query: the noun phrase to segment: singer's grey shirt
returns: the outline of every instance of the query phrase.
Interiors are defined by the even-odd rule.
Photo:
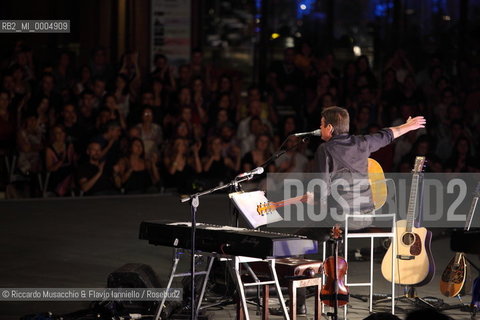
[[[385,128],[374,134],[366,135],[356,135],[342,134],[334,136],[328,141],[320,145],[315,153],[314,166],[314,172],[319,173],[320,178],[324,180],[329,188],[328,194],[320,195],[320,198],[326,200],[328,209],[335,208],[344,214],[347,213],[366,213],[373,210],[373,205],[370,187],[368,181],[368,159],[371,153],[389,144],[394,140],[392,129]],[[365,197],[370,200],[359,203],[355,203],[355,197],[360,196]],[[335,186],[341,184],[338,189],[338,195],[330,189]],[[356,228],[361,228],[367,226],[369,222],[365,220],[365,225],[360,224]],[[341,196],[345,201],[339,201],[337,196]]]

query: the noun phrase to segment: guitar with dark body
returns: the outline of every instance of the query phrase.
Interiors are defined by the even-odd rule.
[[[468,267],[466,256],[464,252],[456,252],[455,256],[450,261],[443,272],[440,283],[440,292],[447,297],[454,297],[460,294],[465,285],[467,277]],[[466,219],[466,223],[464,229],[465,232],[469,231],[473,216],[480,194],[480,183],[478,183],[475,190],[474,195],[470,209]]]

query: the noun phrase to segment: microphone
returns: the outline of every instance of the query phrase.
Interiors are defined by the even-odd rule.
[[[321,130],[319,129],[316,130],[308,132],[296,133],[292,135],[298,137],[313,135],[311,136],[321,136]]]
[[[239,174],[236,178],[251,177],[254,175],[261,174],[264,172],[264,168],[262,167],[258,167],[250,171]]]

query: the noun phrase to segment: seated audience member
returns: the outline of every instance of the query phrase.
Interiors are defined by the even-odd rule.
[[[90,68],[86,65],[83,65],[80,69],[78,73],[78,78],[76,82],[73,87],[73,90],[76,95],[78,95],[86,89],[88,89],[92,87],[92,81],[91,72]]]
[[[221,128],[225,126],[226,125],[232,125],[228,116],[228,114],[227,110],[223,109],[219,109],[212,120],[211,124],[208,127],[208,137],[213,136],[221,134],[220,133]]]
[[[383,73],[383,77],[382,82],[380,89],[379,96],[381,103],[391,105],[397,103],[402,96],[402,88],[401,84],[397,81],[396,77],[395,70],[391,68],[387,68]]]
[[[199,125],[207,123],[208,119],[207,113],[207,109],[210,104],[210,100],[207,92],[205,84],[201,78],[197,78],[193,80],[191,93],[192,97],[192,106],[193,110],[192,114],[194,123]]]
[[[188,140],[189,140],[189,144],[193,143],[194,137],[193,129],[191,125],[187,122],[184,120],[179,120],[174,128],[172,138],[176,139],[177,138],[182,138]]]
[[[31,93],[31,89],[29,84],[26,80],[25,78],[25,74],[23,69],[20,65],[16,64],[15,64],[11,66],[9,71],[13,78],[14,84],[15,82],[14,89],[15,95],[19,95],[23,96]]]
[[[109,95],[105,96],[105,101],[108,107],[106,98],[109,96],[113,97],[115,100],[116,109],[123,118],[127,117],[130,111],[130,90],[128,81],[128,77],[124,74],[118,74],[115,80],[115,86],[114,93]]]
[[[52,108],[50,108],[50,100],[46,97],[42,97],[39,101],[35,101],[31,103],[29,113],[33,113],[36,112],[37,116],[37,120],[39,129],[40,129],[44,135],[50,127],[55,123],[55,110]]]
[[[50,73],[43,73],[37,92],[34,96],[34,99],[38,99],[38,97],[46,97],[50,100],[50,105],[57,113],[60,109],[62,99],[60,95],[54,90],[55,85],[54,76]]]
[[[128,114],[122,109],[120,109],[120,104],[118,104],[116,96],[112,94],[108,94],[106,95],[105,95],[103,103],[104,107],[110,110],[112,114],[111,119],[119,122],[123,131],[126,129],[126,117]]]
[[[255,143],[255,148],[251,151],[246,154],[242,159],[241,164],[241,170],[244,172],[252,170],[264,164],[268,159],[271,155],[270,148],[270,137],[266,134],[261,134],[256,137]],[[276,167],[272,164],[267,167],[265,171],[269,172],[274,172]]]
[[[0,154],[8,152],[12,149],[15,143],[15,139],[16,121],[14,114],[10,110],[10,99],[11,97],[8,91],[0,90]]]
[[[106,162],[102,160],[102,149],[100,143],[96,142],[91,142],[87,148],[88,161],[80,165],[77,172],[77,178],[79,186],[86,196],[101,195],[112,195],[120,193],[115,187],[111,171],[105,166]]]
[[[138,138],[133,138],[130,142],[130,146],[128,156],[121,159],[114,167],[114,171],[115,183],[118,188],[123,188],[126,194],[139,194],[152,192],[156,191],[155,185],[160,181],[160,175],[157,166],[158,155],[154,152],[151,156],[150,159],[146,160],[144,146],[142,140]]]
[[[250,102],[248,107],[249,115],[240,121],[239,126],[238,124],[237,135],[238,139],[241,140],[245,139],[251,133],[250,130],[250,123],[253,117],[254,118],[260,118],[265,125],[266,125],[270,130],[272,127],[268,121],[261,118],[261,105],[260,101],[255,100]]]
[[[358,108],[358,112],[353,122],[352,131],[356,134],[367,134],[368,127],[370,124],[370,114],[371,112],[369,107],[367,106],[361,106]]]
[[[130,147],[131,141],[132,139],[137,138],[141,139],[141,132],[139,128],[137,127],[130,127],[126,133],[120,140],[120,151],[122,155],[128,155],[130,151]]]
[[[44,137],[42,131],[38,126],[38,122],[37,117],[33,114],[27,116],[23,123],[22,128],[17,135],[17,144],[19,153],[18,162],[18,167],[23,174],[28,174],[32,172],[37,173],[41,171],[42,162],[41,160],[40,153],[44,147]]]
[[[235,163],[237,163],[237,158],[241,159],[241,150],[235,134],[235,129],[232,124],[224,124],[219,131],[219,135],[222,141],[222,152],[224,156],[227,156],[234,160]],[[240,169],[240,162],[239,165],[235,170],[237,173]]]
[[[153,96],[153,102],[152,106],[160,111],[160,119],[164,120],[163,119],[165,113],[168,108],[169,104],[169,95],[165,88],[163,83],[160,79],[156,78],[154,78],[151,84]]]
[[[228,156],[223,151],[222,141],[220,137],[212,136],[208,144],[207,154],[202,160],[203,166],[204,177],[209,180],[212,187],[217,186],[221,182],[228,182],[231,178],[234,172],[238,172],[240,165],[240,157],[233,159]]]
[[[302,145],[294,146],[300,142],[300,137],[290,136],[285,145],[286,150],[291,149],[288,151],[275,161],[276,169],[277,172],[303,172],[306,170],[306,166],[309,160],[300,152],[299,148]]]
[[[243,139],[239,139],[241,142],[241,149],[242,155],[244,155],[254,149],[256,143],[257,137],[261,134],[266,134],[268,130],[264,124],[259,117],[252,117],[250,121],[250,123],[249,134],[245,137]]]
[[[235,107],[232,102],[230,94],[226,93],[222,93],[217,100],[213,103],[212,104],[209,109],[209,120],[211,124],[217,123],[218,119],[217,118],[220,111],[223,110],[226,112],[226,117],[231,121],[235,120],[236,116],[236,112]]]
[[[282,125],[280,130],[279,131],[274,137],[274,143],[275,149],[279,149],[278,148],[285,139],[296,132],[298,127],[297,122],[294,116],[286,116],[282,121]]]
[[[47,188],[48,191],[52,191],[61,196],[65,195],[73,186],[73,175],[76,158],[73,143],[67,142],[65,128],[61,125],[57,125],[52,128],[51,141],[50,145],[46,148],[45,161],[47,171],[50,172]]]
[[[153,113],[152,108],[148,107],[143,110],[142,117],[142,122],[135,126],[140,129],[141,138],[144,144],[145,148],[145,155],[147,159],[155,152],[159,156],[159,146],[163,141],[163,135],[162,128],[157,124],[153,122]]]
[[[120,152],[120,142],[119,142],[122,132],[119,123],[111,120],[104,125],[103,133],[94,138],[93,141],[98,142],[102,148],[101,153],[101,159],[106,161],[109,168],[111,168],[119,159],[121,155]]]
[[[180,113],[178,121],[183,121],[189,125],[189,130],[193,133],[193,137],[197,140],[201,139],[203,135],[203,127],[202,125],[194,115],[195,111],[190,107],[183,107],[180,111]]]
[[[168,149],[165,154],[163,162],[167,172],[167,186],[177,188],[178,192],[182,193],[192,191],[193,189],[192,185],[196,176],[202,172],[202,164],[199,155],[199,151],[201,147],[201,142],[194,143],[189,149],[188,140],[182,138],[178,138],[173,141],[169,151]]]
[[[414,144],[413,145],[410,152],[402,158],[401,162],[405,162],[410,164],[413,169],[413,167],[415,162],[415,158],[418,156],[425,156],[427,160],[428,158],[429,160],[432,155],[431,151],[432,147],[432,143],[427,135],[423,135],[423,136],[418,137]]]
[[[60,120],[58,123],[62,125],[66,133],[66,139],[73,144],[77,153],[83,152],[86,147],[86,143],[85,138],[81,129],[78,123],[78,117],[75,106],[72,104],[67,104],[63,106]]]
[[[177,87],[174,76],[174,72],[173,67],[169,65],[167,56],[160,54],[156,54],[154,58],[154,62],[155,68],[153,72],[150,75],[151,79],[155,78],[161,80],[165,85],[165,89],[169,92],[175,91]]]
[[[446,164],[446,172],[478,172],[479,170],[478,162],[472,155],[471,149],[472,149],[470,141],[464,136],[458,138],[454,146],[452,154],[450,158]]]
[[[185,65],[181,65],[178,69],[178,76],[180,76],[176,79],[176,83],[178,87],[189,87],[191,83],[192,79],[192,75],[191,70],[189,65],[183,64]]]
[[[80,102],[78,118],[78,124],[82,131],[82,136],[89,140],[92,138],[95,133],[95,129],[96,113],[94,109],[94,93],[88,89],[87,89],[82,92]]]
[[[101,133],[105,131],[106,127],[106,124],[113,120],[113,114],[111,110],[107,108],[101,108],[98,113],[97,117],[96,118],[96,125],[95,125],[97,133]]]
[[[100,106],[101,100],[102,102],[106,93],[105,89],[106,87],[106,83],[104,79],[100,78],[96,78],[93,82],[92,90],[94,94],[93,101],[93,105],[94,109],[98,109]]]

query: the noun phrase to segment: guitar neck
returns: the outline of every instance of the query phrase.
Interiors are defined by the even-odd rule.
[[[300,202],[305,202],[309,199],[308,198],[307,194],[304,194],[304,195],[284,200],[277,202],[271,202],[270,205],[276,208],[278,208],[283,207],[288,205],[293,204]]]
[[[407,219],[407,224],[406,226],[407,232],[411,232],[414,226],[415,214],[415,210],[417,206],[418,191],[419,179],[419,174],[414,172],[411,187],[407,214],[406,221]]]
[[[416,156],[414,167],[412,171],[413,173],[412,182],[409,201],[407,219],[407,224],[406,226],[407,232],[412,232],[413,227],[418,227],[414,225],[415,217],[415,212],[417,208],[418,191],[419,184],[423,170],[425,162],[425,156]]]

